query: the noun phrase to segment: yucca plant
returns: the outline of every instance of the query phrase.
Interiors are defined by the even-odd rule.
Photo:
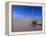
[[[37,24],[37,22],[33,20],[32,22],[32,26],[38,25]]]

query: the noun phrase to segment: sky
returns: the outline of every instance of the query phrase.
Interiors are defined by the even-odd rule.
[[[33,14],[34,18],[38,18],[39,17],[40,18],[42,16],[42,7],[41,6],[19,6],[19,5],[12,5],[12,14],[13,14],[13,18],[29,17],[30,18],[32,17],[32,14]],[[32,13],[33,12],[33,13]]]

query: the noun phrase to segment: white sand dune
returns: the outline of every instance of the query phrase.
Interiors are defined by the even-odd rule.
[[[28,30],[32,30],[32,24],[31,26],[32,22],[31,24],[32,20],[31,18],[22,18],[20,19],[13,19],[13,29],[12,30],[13,32],[18,31]],[[38,21],[38,23],[39,23],[39,22]]]

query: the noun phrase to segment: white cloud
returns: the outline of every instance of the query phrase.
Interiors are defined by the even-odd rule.
[[[17,15],[13,15],[13,18],[20,18],[25,16],[21,15],[15,14]]]

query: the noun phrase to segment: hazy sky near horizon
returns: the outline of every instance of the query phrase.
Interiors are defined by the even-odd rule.
[[[32,17],[32,9],[33,11],[34,18],[38,18],[39,16],[39,19],[42,15],[42,7],[40,6],[22,6],[16,5],[12,5],[12,13],[14,18],[26,17]]]

